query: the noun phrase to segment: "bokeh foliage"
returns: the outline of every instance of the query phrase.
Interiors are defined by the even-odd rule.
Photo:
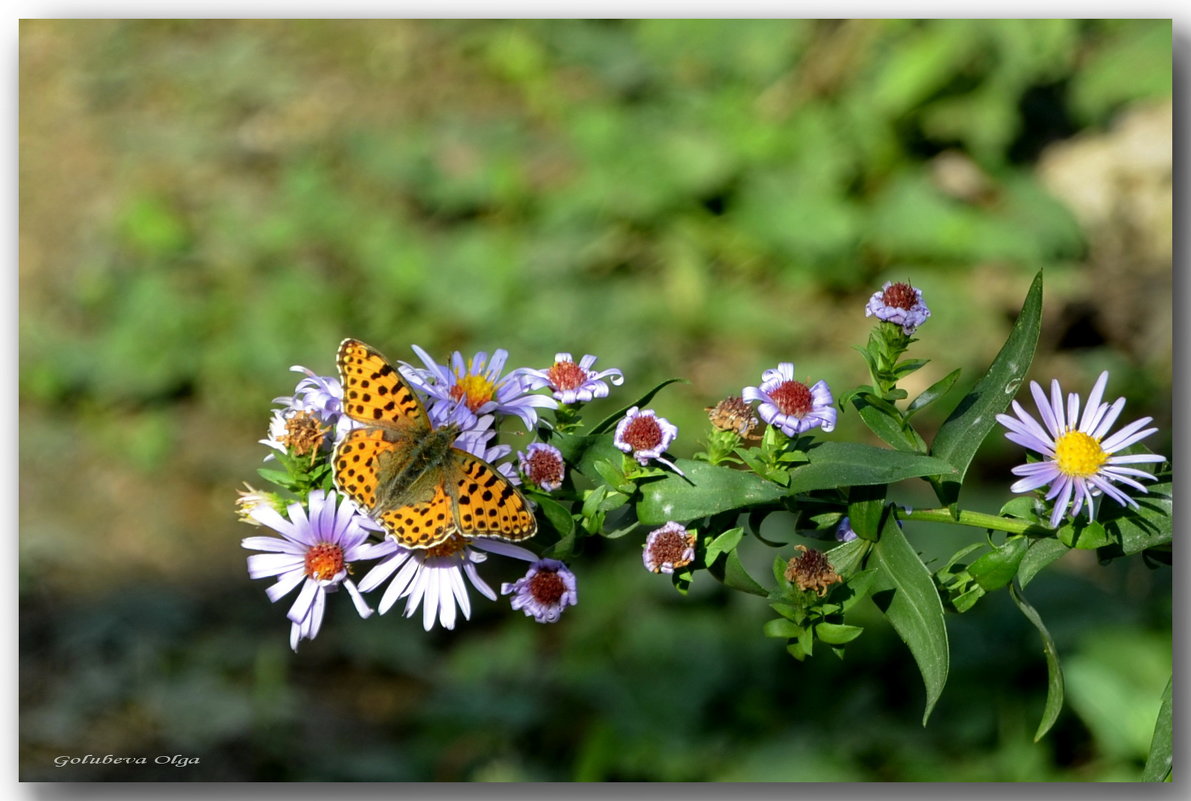
[[[1162,20],[742,21],[258,21],[27,21],[21,24],[21,463],[22,761],[25,778],[173,778],[47,767],[53,754],[193,752],[204,758],[186,777],[308,779],[1026,779],[1134,777],[1148,746],[1093,699],[1116,685],[1138,695],[1120,714],[1156,713],[1169,655],[1169,573],[1081,564],[1038,579],[1030,597],[1073,660],[1069,710],[1046,742],[1029,744],[1046,675],[1031,632],[1004,598],[972,620],[952,619],[953,678],[927,730],[918,727],[915,669],[893,636],[869,635],[844,665],[823,657],[797,665],[759,634],[767,610],[703,587],[684,600],[643,572],[632,547],[584,555],[580,605],[552,629],[488,609],[456,633],[424,636],[414,621],[386,620],[363,627],[333,607],[327,631],[294,658],[285,651],[283,617],[245,577],[230,500],[259,461],[269,399],[293,389],[292,363],[330,374],[337,342],[351,334],[403,359],[414,342],[437,355],[507,347],[513,363],[544,367],[563,349],[625,370],[629,396],[673,375],[687,378],[654,401],[680,427],[679,456],[694,452],[704,409],[781,360],[840,389],[863,382],[864,298],[885,279],[912,279],[935,313],[918,335],[922,388],[959,366],[969,386],[999,348],[1033,273],[1046,271],[1043,334],[1033,376],[1086,386],[1104,368],[1133,410],[1170,429],[1170,129],[1142,127],[1140,150],[1168,157],[1121,192],[1088,155],[1080,193],[1114,198],[1100,218],[1063,190],[1062,166],[1171,97],[1171,23]],[[1015,453],[991,439],[981,454],[995,512]],[[1158,670],[1122,671],[1108,642]],[[862,437],[851,409],[841,417],[840,437]]]

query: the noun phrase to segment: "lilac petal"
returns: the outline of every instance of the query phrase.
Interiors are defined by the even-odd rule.
[[[253,554],[247,558],[247,565],[249,576],[253,579],[276,576],[291,570],[300,570],[304,568],[305,560],[303,555],[272,553]]]
[[[1073,483],[1069,480],[1061,484],[1062,489],[1055,503],[1050,520],[1050,524],[1051,528],[1057,528],[1067,509],[1073,493]]]
[[[1126,402],[1124,397],[1121,397],[1105,410],[1098,420],[1095,430],[1088,432],[1095,439],[1100,440],[1104,438],[1112,426],[1116,421],[1124,407]]]
[[[1067,430],[1067,423],[1064,416],[1064,407],[1060,385],[1057,379],[1052,379],[1051,392],[1051,409],[1058,427],[1056,436]]]
[[[270,536],[252,536],[243,539],[241,544],[243,548],[250,550],[292,554],[304,556],[308,547],[288,540]]]
[[[1019,434],[1010,432],[1005,435],[1006,439],[1022,446],[1028,449],[1045,455],[1052,458],[1056,453],[1051,445],[1036,438],[1030,434]]]
[[[475,589],[483,595],[493,601],[497,600],[497,595],[479,575],[473,563],[468,562],[464,564],[464,571]]]
[[[351,580],[346,580],[342,583],[347,590],[360,617],[366,619],[372,615],[374,610],[369,606],[356,586]]]
[[[416,558],[409,558],[404,563],[399,571],[382,596],[378,609],[383,615],[401,598],[412,594],[416,587],[420,586],[419,578],[421,565]]]
[[[300,570],[295,570],[280,577],[278,581],[266,589],[266,595],[271,602],[275,602],[289,593],[300,583],[306,578],[304,569]]]
[[[1005,415],[998,415],[996,419],[1011,430],[1031,434],[1040,441],[1053,446],[1053,438],[1049,436],[1046,430],[1033,416],[1028,414],[1015,399],[1012,403],[1017,416],[1016,418]]]
[[[1101,404],[1103,394],[1109,375],[1107,371],[1103,371],[1099,376],[1088,396],[1082,420],[1080,422],[1079,431],[1089,432],[1095,428],[1095,418],[1102,409]]]
[[[472,547],[493,553],[530,562],[537,561],[539,557],[530,550],[512,543],[490,539],[478,539],[470,543]]]
[[[1124,455],[1114,455],[1109,458],[1108,464],[1143,463],[1160,463],[1166,461],[1166,457],[1158,454],[1126,454]]]
[[[1077,393],[1069,393],[1068,397],[1067,416],[1068,425],[1074,430],[1079,416],[1080,399]]]
[[[1110,477],[1114,480],[1132,487],[1144,493],[1148,493],[1148,489],[1138,482],[1124,474],[1120,473],[1119,468],[1115,470],[1102,470],[1101,472],[1105,477]],[[1141,473],[1143,476],[1147,474]],[[1141,471],[1134,471],[1139,473]]]
[[[1108,480],[1100,476],[1092,476],[1088,480],[1107,496],[1111,498],[1121,505],[1126,506],[1138,506],[1135,501],[1116,487]]]
[[[294,523],[284,518],[273,508],[267,504],[257,504],[248,512],[249,516],[263,525],[276,531],[291,541],[306,545],[306,543],[299,541]]]
[[[312,579],[307,579],[287,614],[288,618],[294,622],[301,622],[308,616],[316,598],[324,593],[318,583]]]
[[[1039,473],[1044,472],[1053,477],[1058,474],[1057,468],[1054,462],[1046,461],[1042,462],[1034,462],[1012,467],[1010,472],[1016,475],[1033,475]]]
[[[1102,441],[1101,448],[1105,451],[1111,453],[1125,448],[1156,432],[1158,428],[1152,428],[1136,433],[1153,419],[1152,417],[1143,417],[1126,426],[1110,437]]]
[[[1027,492],[1049,483],[1054,480],[1054,476],[1044,473],[1040,473],[1022,479],[1012,484],[1009,491],[1016,493],[1022,493]]]
[[[1051,406],[1044,393],[1040,385],[1036,382],[1031,381],[1030,388],[1035,401],[1036,406],[1047,428],[1051,435],[1052,439],[1058,436],[1062,433]]]
[[[359,583],[361,591],[370,592],[388,579],[409,556],[409,553],[403,553],[379,563],[372,567]]]

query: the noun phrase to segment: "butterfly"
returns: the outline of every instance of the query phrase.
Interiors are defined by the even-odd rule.
[[[400,372],[376,350],[357,339],[345,339],[338,349],[337,364],[344,391],[343,411],[360,426],[350,431],[335,448],[332,460],[336,487],[363,507],[400,544],[409,548],[433,548],[457,534],[467,537],[485,536],[517,541],[535,536],[537,523],[528,501],[506,477],[488,462],[453,445],[461,430],[455,423],[435,428],[421,400]]]

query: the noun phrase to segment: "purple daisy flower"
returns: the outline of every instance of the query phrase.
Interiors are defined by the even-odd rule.
[[[546,443],[535,442],[529,445],[527,450],[518,454],[520,472],[532,483],[546,492],[552,492],[560,488],[565,477],[565,462],[559,449]]]
[[[794,364],[783,361],[777,368],[766,370],[762,376],[762,382],[759,387],[749,386],[741,390],[744,401],[759,401],[758,414],[767,423],[780,429],[788,436],[795,436],[819,426],[825,433],[834,430],[837,415],[831,390],[825,381],[821,380],[809,388],[805,384],[794,379]]]
[[[909,283],[889,281],[878,291],[873,294],[866,305],[866,316],[875,316],[881,320],[890,322],[901,326],[904,334],[909,336],[930,316],[931,312],[924,302],[921,290],[912,287]]]
[[[501,595],[512,595],[511,608],[520,609],[540,623],[553,623],[558,621],[564,609],[577,604],[576,578],[563,562],[552,559],[541,559],[531,564],[525,576],[515,582],[502,584]]]
[[[629,453],[643,466],[650,460],[659,461],[681,474],[676,465],[661,456],[678,434],[678,428],[664,418],[658,417],[653,410],[641,410],[637,407],[631,407],[617,426],[614,438],[614,445],[624,452]]]
[[[374,547],[366,543],[371,531],[381,531],[380,526],[359,511],[355,503],[345,497],[340,504],[334,491],[312,490],[308,497],[309,514],[300,502],[288,505],[288,520],[267,503],[256,503],[246,510],[246,514],[260,524],[276,530],[282,537],[254,536],[242,539],[242,548],[266,552],[252,555],[246,560],[250,578],[278,577],[278,581],[266,590],[267,597],[274,603],[302,584],[301,590],[287,614],[291,622],[290,645],[295,652],[301,639],[314,639],[319,632],[325,611],[326,595],[342,586],[346,588],[359,614],[366,619],[372,613],[356,586],[348,577],[352,561],[375,558]]]
[[[423,627],[427,632],[437,623],[446,629],[454,629],[460,611],[465,619],[470,619],[471,604],[464,578],[482,595],[495,602],[497,595],[479,575],[476,566],[486,561],[488,552],[532,562],[538,557],[527,549],[508,543],[483,538],[471,539],[454,536],[442,543],[429,549],[408,549],[389,539],[374,548],[373,555],[384,558],[361,579],[360,591],[369,592],[392,579],[382,596],[376,610],[383,615],[401,598],[406,598],[404,616],[410,618],[421,606]]]
[[[405,364],[404,374],[418,388],[429,396],[431,418],[437,420],[446,418],[456,409],[463,409],[474,417],[486,414],[517,415],[530,431],[537,423],[537,407],[556,408],[556,402],[549,397],[533,394],[523,378],[524,368],[515,370],[501,377],[509,354],[503,349],[496,350],[490,361],[486,352],[478,352],[474,358],[466,361],[458,350],[452,354],[450,368],[438,364],[420,347],[413,344],[412,348],[425,364],[424,369]]]
[[[295,446],[301,452],[307,447],[329,450],[347,433],[358,425],[342,412],[343,388],[336,378],[318,375],[307,368],[296,365],[291,367],[292,371],[305,373],[306,377],[298,382],[293,395],[274,398],[272,402],[283,407],[272,411],[267,438],[259,442],[282,453]],[[322,435],[329,430],[335,431],[334,438],[327,438]],[[268,454],[266,461],[274,455]]]
[[[587,354],[576,365],[571,353],[556,353],[554,365],[545,370],[525,369],[524,374],[527,387],[531,389],[547,387],[552,390],[553,398],[565,405],[589,402],[594,399],[608,396],[610,389],[605,379],[618,386],[624,382],[622,371],[614,368],[597,372],[592,369],[597,359],[595,355]]]
[[[695,554],[696,535],[688,530],[680,523],[671,521],[649,533],[645,542],[642,556],[644,565],[649,572],[672,574],[675,569],[686,566],[694,560]]]
[[[1007,429],[1006,438],[1041,455],[1044,459],[1012,468],[1013,475],[1024,476],[1010,487],[1013,492],[1025,493],[1050,484],[1045,500],[1055,500],[1049,526],[1056,528],[1070,506],[1073,519],[1086,506],[1088,520],[1094,520],[1093,499],[1102,493],[1122,505],[1137,507],[1137,503],[1112,483],[1119,482],[1144,493],[1147,489],[1135,479],[1157,480],[1153,475],[1125,465],[1165,462],[1165,456],[1153,454],[1114,455],[1155,432],[1157,428],[1144,428],[1153,418],[1145,417],[1130,423],[1111,436],[1107,434],[1126,404],[1123,397],[1110,404],[1101,401],[1109,373],[1101,373],[1090,393],[1080,417],[1080,397],[1074,393],[1068,394],[1065,405],[1059,382],[1053,379],[1049,400],[1037,382],[1031,381],[1030,388],[1043,422],[1043,426],[1015,400],[1011,404],[1016,417],[1004,414],[997,415],[996,420]]]

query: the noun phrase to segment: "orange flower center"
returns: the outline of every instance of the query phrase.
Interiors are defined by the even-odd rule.
[[[344,569],[344,557],[342,549],[337,545],[323,542],[308,549],[305,558],[305,568],[307,576],[317,581],[331,579]]]
[[[587,379],[587,372],[571,361],[558,361],[546,373],[554,389],[562,391],[575,389],[582,385]]]

